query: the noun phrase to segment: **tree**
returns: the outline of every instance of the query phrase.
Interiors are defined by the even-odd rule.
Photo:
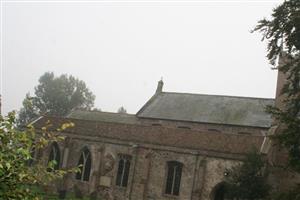
[[[38,194],[33,191],[32,186],[40,185],[38,186],[46,185],[55,180],[62,178],[67,172],[76,172],[76,169],[67,170],[54,170],[55,161],[51,161],[48,165],[43,165],[37,161],[31,166],[29,165],[30,161],[34,160],[33,151],[38,151],[46,147],[46,146],[54,141],[60,141],[64,138],[56,135],[47,129],[52,125],[47,124],[42,129],[38,137],[37,137],[33,127],[28,127],[28,129],[20,130],[16,128],[15,117],[14,113],[10,113],[7,117],[3,117],[0,115],[0,189],[0,199],[13,200],[23,200],[40,199]],[[73,126],[71,122],[70,124],[63,124],[60,130]]]
[[[226,199],[235,199],[260,200],[265,198],[269,195],[270,187],[267,182],[267,173],[265,169],[265,163],[262,156],[255,151],[253,151],[246,155],[244,162],[227,170],[225,175],[225,193]]]
[[[92,93],[86,86],[84,82],[76,78],[64,74],[58,77],[54,77],[54,73],[50,72],[46,72],[45,74],[41,76],[39,80],[39,84],[35,88],[35,96],[31,96],[27,94],[23,102],[23,106],[19,113],[19,123],[26,124],[36,117],[42,114],[47,114],[57,116],[64,116],[74,109],[76,108],[87,109],[91,109],[93,106],[95,97]]]
[[[25,99],[23,101],[23,106],[20,110],[19,112],[18,123],[21,124],[29,124],[33,118],[34,119],[37,118],[39,115],[39,110],[32,102],[32,98],[29,93],[27,93]]]
[[[267,57],[271,64],[276,67],[277,65],[276,61],[282,56],[286,57],[284,65],[277,69],[286,75],[287,80],[280,94],[285,96],[285,100],[284,101],[285,107],[282,109],[270,105],[267,110],[282,126],[281,134],[277,135],[272,138],[281,146],[284,147],[288,152],[289,157],[288,166],[295,171],[300,172],[300,121],[299,117],[300,105],[300,32],[300,0],[290,0],[283,3],[274,9],[270,20],[264,19],[259,22],[254,31],[260,31],[263,35],[263,39],[267,40],[268,45],[267,52]]]
[[[123,114],[127,113],[127,111],[122,105],[118,110],[117,112],[119,113],[123,113]]]

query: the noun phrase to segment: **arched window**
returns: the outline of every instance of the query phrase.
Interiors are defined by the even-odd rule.
[[[91,164],[92,159],[91,158],[91,154],[89,150],[85,147],[82,151],[78,162],[78,165],[80,169],[80,173],[79,171],[76,175],[76,179],[78,180],[85,181],[89,181],[91,169]]]
[[[55,161],[53,168],[54,170],[58,170],[60,165],[60,152],[58,144],[55,142],[53,142],[51,146],[48,162],[48,163],[52,161]],[[51,171],[51,169],[48,170]]]
[[[119,157],[119,161],[117,174],[116,185],[122,187],[127,187],[128,180],[130,168],[131,156],[127,155],[120,155]]]
[[[179,195],[180,185],[182,171],[183,165],[182,163],[175,161],[171,161],[167,162],[167,176],[165,193],[167,194],[174,195]]]

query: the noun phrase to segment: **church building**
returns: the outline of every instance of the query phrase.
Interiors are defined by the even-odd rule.
[[[229,96],[179,93],[163,91],[163,82],[159,81],[155,93],[136,114],[114,113],[94,111],[75,110],[66,117],[41,117],[33,125],[41,128],[49,120],[56,127],[70,121],[76,125],[59,133],[67,138],[63,142],[53,143],[39,155],[45,163],[53,159],[57,161],[56,168],[71,168],[82,164],[80,173],[68,175],[56,189],[75,192],[75,190],[87,195],[94,193],[101,195],[102,199],[119,200],[223,200],[223,181],[227,174],[227,169],[241,162],[245,155],[252,150],[255,149],[264,153],[263,147],[266,142],[266,136],[272,124],[271,116],[265,112],[265,106],[275,104],[275,99]]]

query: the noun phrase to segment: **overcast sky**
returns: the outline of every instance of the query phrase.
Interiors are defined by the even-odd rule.
[[[282,1],[277,0],[269,1],[162,1],[132,1],[98,2],[94,1],[86,2],[49,2],[37,1],[26,2],[2,1],[2,74],[1,78],[2,86],[2,112],[6,113],[14,109],[18,110],[27,92],[33,93],[39,77],[47,71],[53,71],[57,75],[64,73],[73,75],[84,81],[90,89],[96,96],[95,107],[99,108],[104,111],[116,112],[120,106],[124,106],[129,113],[136,113],[147,100],[154,94],[158,82],[162,76],[165,84],[163,90],[176,92],[261,97],[274,98],[277,72],[272,70],[266,58],[266,44],[261,41],[260,33],[251,34],[250,31],[259,19],[270,16],[272,9]]]

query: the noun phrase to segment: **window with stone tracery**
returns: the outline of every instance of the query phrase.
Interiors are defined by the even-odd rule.
[[[55,142],[53,142],[51,146],[48,162],[48,163],[54,161],[55,161],[53,167],[54,170],[58,170],[60,165],[60,152],[58,144]],[[49,171],[53,170],[49,168],[48,171]]]
[[[167,163],[167,172],[165,193],[170,195],[174,195],[179,196],[181,177],[183,165],[182,163],[175,161],[170,161],[168,162]]]
[[[126,155],[119,155],[119,159],[118,168],[117,174],[116,185],[122,187],[127,187],[129,174],[130,169],[131,157],[132,156]]]
[[[81,152],[80,159],[79,157],[78,165],[80,170],[81,171],[76,173],[76,179],[78,180],[85,181],[89,181],[90,176],[91,168],[92,163],[91,154],[87,147],[85,147]]]

